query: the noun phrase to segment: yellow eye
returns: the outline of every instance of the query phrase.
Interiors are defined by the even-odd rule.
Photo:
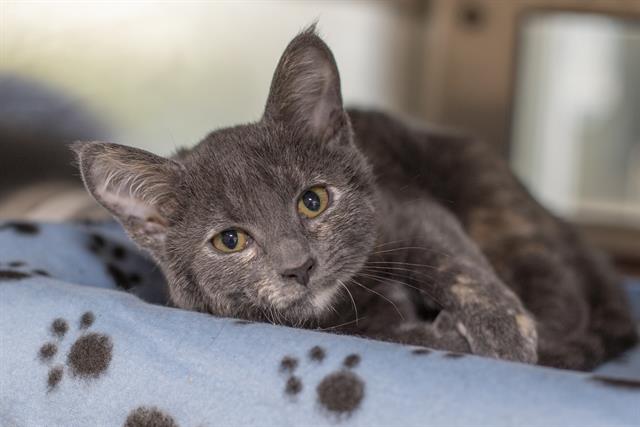
[[[308,218],[314,218],[321,214],[327,208],[329,200],[329,195],[325,187],[317,186],[304,191],[298,202],[298,212],[307,217]]]
[[[213,246],[220,251],[225,253],[229,253],[242,251],[246,247],[248,240],[248,235],[243,231],[236,229],[227,229],[218,234],[213,237],[212,242]]]

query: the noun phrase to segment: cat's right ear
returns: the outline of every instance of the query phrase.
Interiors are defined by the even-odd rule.
[[[127,232],[137,244],[146,249],[159,258],[163,257],[165,239],[170,215],[177,209],[178,202],[175,197],[176,189],[182,173],[182,165],[173,160],[164,158],[139,149],[109,143],[95,142],[77,142],[72,144],[85,185],[90,194],[122,224]]]
[[[350,137],[350,123],[343,108],[339,73],[332,53],[329,48],[316,33],[314,24],[293,39],[286,48],[275,70],[263,119],[274,121],[283,122],[308,136],[324,142],[337,139],[345,140]]]

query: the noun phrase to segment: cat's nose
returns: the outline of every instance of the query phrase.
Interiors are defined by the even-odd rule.
[[[312,258],[308,258],[304,263],[297,267],[288,269],[282,271],[281,274],[284,279],[293,279],[303,286],[307,286],[311,274],[315,263]]]

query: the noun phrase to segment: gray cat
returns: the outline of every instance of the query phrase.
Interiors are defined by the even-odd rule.
[[[360,335],[385,340],[564,368],[589,369],[634,344],[637,333],[616,277],[606,262],[569,225],[556,218],[534,201],[501,159],[486,146],[471,139],[414,128],[382,113],[343,110],[338,70],[331,52],[312,27],[292,39],[277,66],[263,117],[259,122],[214,131],[193,149],[180,151],[169,160],[135,148],[106,143],[76,143],[74,147],[88,192],[123,224],[130,236],[153,255],[169,281],[172,302],[179,307],[233,317]]]

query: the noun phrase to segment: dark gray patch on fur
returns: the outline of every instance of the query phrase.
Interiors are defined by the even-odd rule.
[[[343,366],[349,369],[354,368],[360,364],[361,358],[358,354],[350,354],[345,358],[343,362]]]
[[[50,391],[54,389],[55,389],[62,379],[63,375],[63,367],[61,366],[56,366],[49,371],[47,380],[48,390]]]
[[[426,348],[420,348],[412,350],[412,354],[417,355],[429,355],[431,352],[432,351]]]
[[[79,325],[80,329],[86,329],[92,325],[95,320],[95,316],[93,313],[89,311],[90,312],[86,312],[81,316]]]
[[[279,368],[281,372],[294,372],[298,365],[298,360],[295,358],[290,356],[286,356],[281,360],[280,367],[281,368]]]
[[[321,347],[319,346],[315,346],[309,350],[309,358],[313,361],[317,362],[321,362],[325,359],[326,355],[325,350]]]
[[[12,270],[0,270],[0,281],[15,281],[25,279],[31,277],[31,275],[26,273]]]
[[[57,352],[57,348],[56,344],[52,343],[46,343],[40,348],[39,353],[40,359],[43,361],[47,361],[51,359]]]
[[[84,377],[98,377],[106,371],[110,363],[112,356],[112,345],[111,340],[107,335],[96,333],[90,333],[79,338],[72,346],[68,354],[67,363],[75,376]]]
[[[149,407],[143,406],[135,409],[130,412],[124,424],[124,427],[178,427],[178,425],[174,419],[168,414],[156,407]]]
[[[288,378],[285,388],[285,393],[289,395],[295,395],[301,392],[303,387],[301,380],[297,376],[292,376]]]
[[[13,261],[9,263],[8,266],[14,268],[22,267],[26,264],[24,262],[20,261]]]
[[[64,319],[60,318],[56,318],[52,323],[50,329],[52,334],[57,337],[64,337],[69,328],[67,323]]]
[[[358,408],[364,396],[365,385],[359,376],[349,371],[338,371],[327,376],[319,383],[316,390],[318,402],[326,409],[333,413],[344,415],[350,414]]]

